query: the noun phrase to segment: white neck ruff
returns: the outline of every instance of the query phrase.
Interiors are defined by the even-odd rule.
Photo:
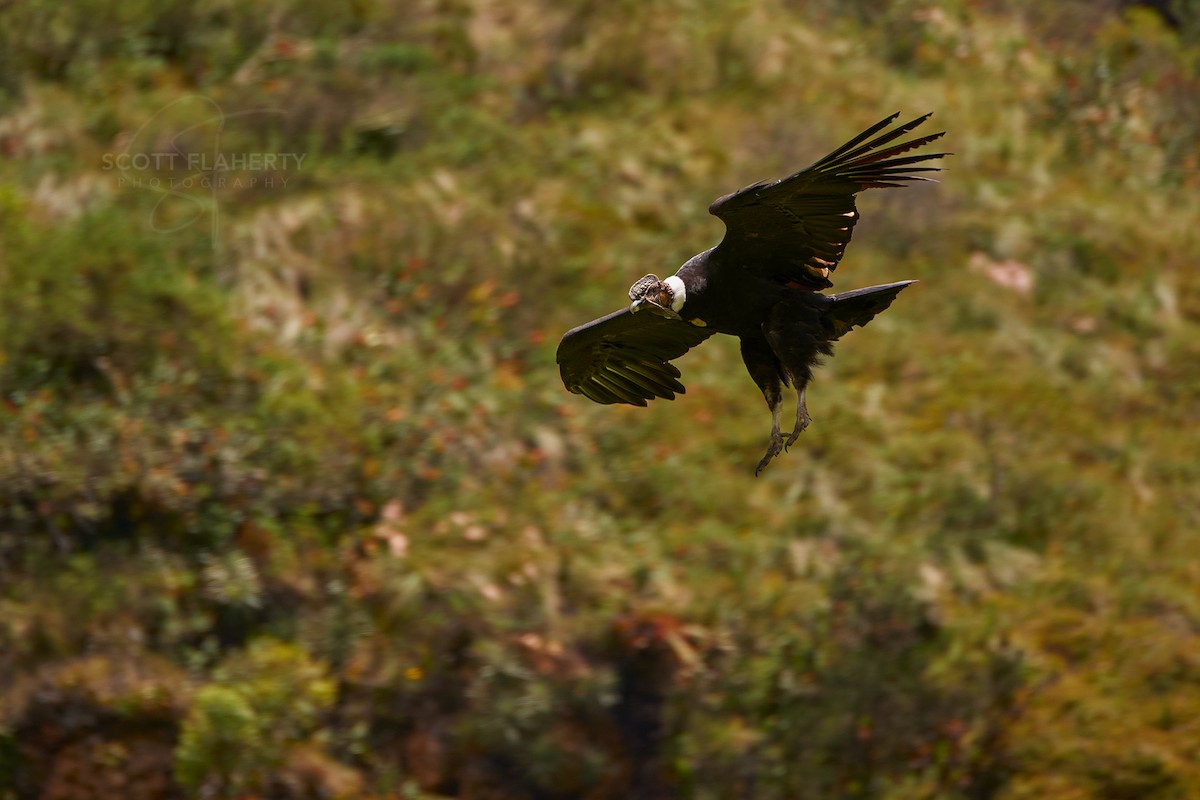
[[[687,292],[683,280],[676,275],[672,275],[663,281],[672,291],[671,309],[677,313],[681,311],[686,301]]]

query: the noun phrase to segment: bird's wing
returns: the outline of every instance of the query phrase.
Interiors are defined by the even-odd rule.
[[[828,296],[829,304],[822,317],[830,329],[830,340],[836,340],[853,328],[864,326],[878,314],[888,308],[899,292],[917,281],[908,280],[899,282],[863,288]]]
[[[900,155],[944,136],[944,131],[895,144],[896,140],[925,121],[930,114],[885,131],[899,117],[897,113],[871,127],[810,166],[780,180],[760,182],[715,200],[708,210],[726,224],[727,232],[718,249],[736,257],[729,262],[816,290],[833,286],[828,277],[842,257],[858,218],[854,197],[857,192],[874,187],[900,187],[912,182],[932,180],[916,173],[938,171],[937,167],[913,166],[943,157],[947,153]]]
[[[568,390],[604,404],[621,403],[644,406],[653,398],[674,399],[676,393],[684,393],[685,388],[679,380],[681,373],[670,361],[711,336],[712,332],[684,321],[657,316],[650,312],[633,313],[627,308],[573,329],[564,335],[557,352],[557,361],[564,384]]]

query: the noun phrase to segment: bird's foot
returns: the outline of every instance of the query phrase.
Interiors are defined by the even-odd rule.
[[[784,444],[785,449],[793,445],[797,440],[802,432],[808,427],[812,420],[806,411],[802,416],[798,414],[795,427]]]
[[[806,407],[806,386],[801,388],[798,397],[795,425],[785,444],[785,448],[789,448],[795,443],[799,436],[808,426],[812,422]]]
[[[766,453],[758,464],[755,470],[756,477],[761,473],[772,460],[780,454],[783,448],[783,440],[781,435],[777,429],[772,434]]]

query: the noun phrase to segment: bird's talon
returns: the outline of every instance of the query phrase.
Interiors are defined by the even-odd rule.
[[[807,416],[798,421],[797,426],[789,436],[785,444],[785,449],[789,447],[795,443],[803,431],[807,429],[812,419]]]
[[[760,473],[773,459],[778,456],[783,449],[783,442],[781,437],[777,435],[772,437],[765,454],[756,467],[755,472],[756,478]]]

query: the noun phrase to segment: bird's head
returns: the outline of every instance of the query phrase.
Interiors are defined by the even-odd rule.
[[[634,283],[628,292],[631,302],[630,311],[636,313],[642,310],[647,310],[659,316],[675,319],[681,319],[679,312],[682,308],[686,299],[686,292],[683,281],[677,276],[671,276],[662,281],[655,274],[648,274]]]

